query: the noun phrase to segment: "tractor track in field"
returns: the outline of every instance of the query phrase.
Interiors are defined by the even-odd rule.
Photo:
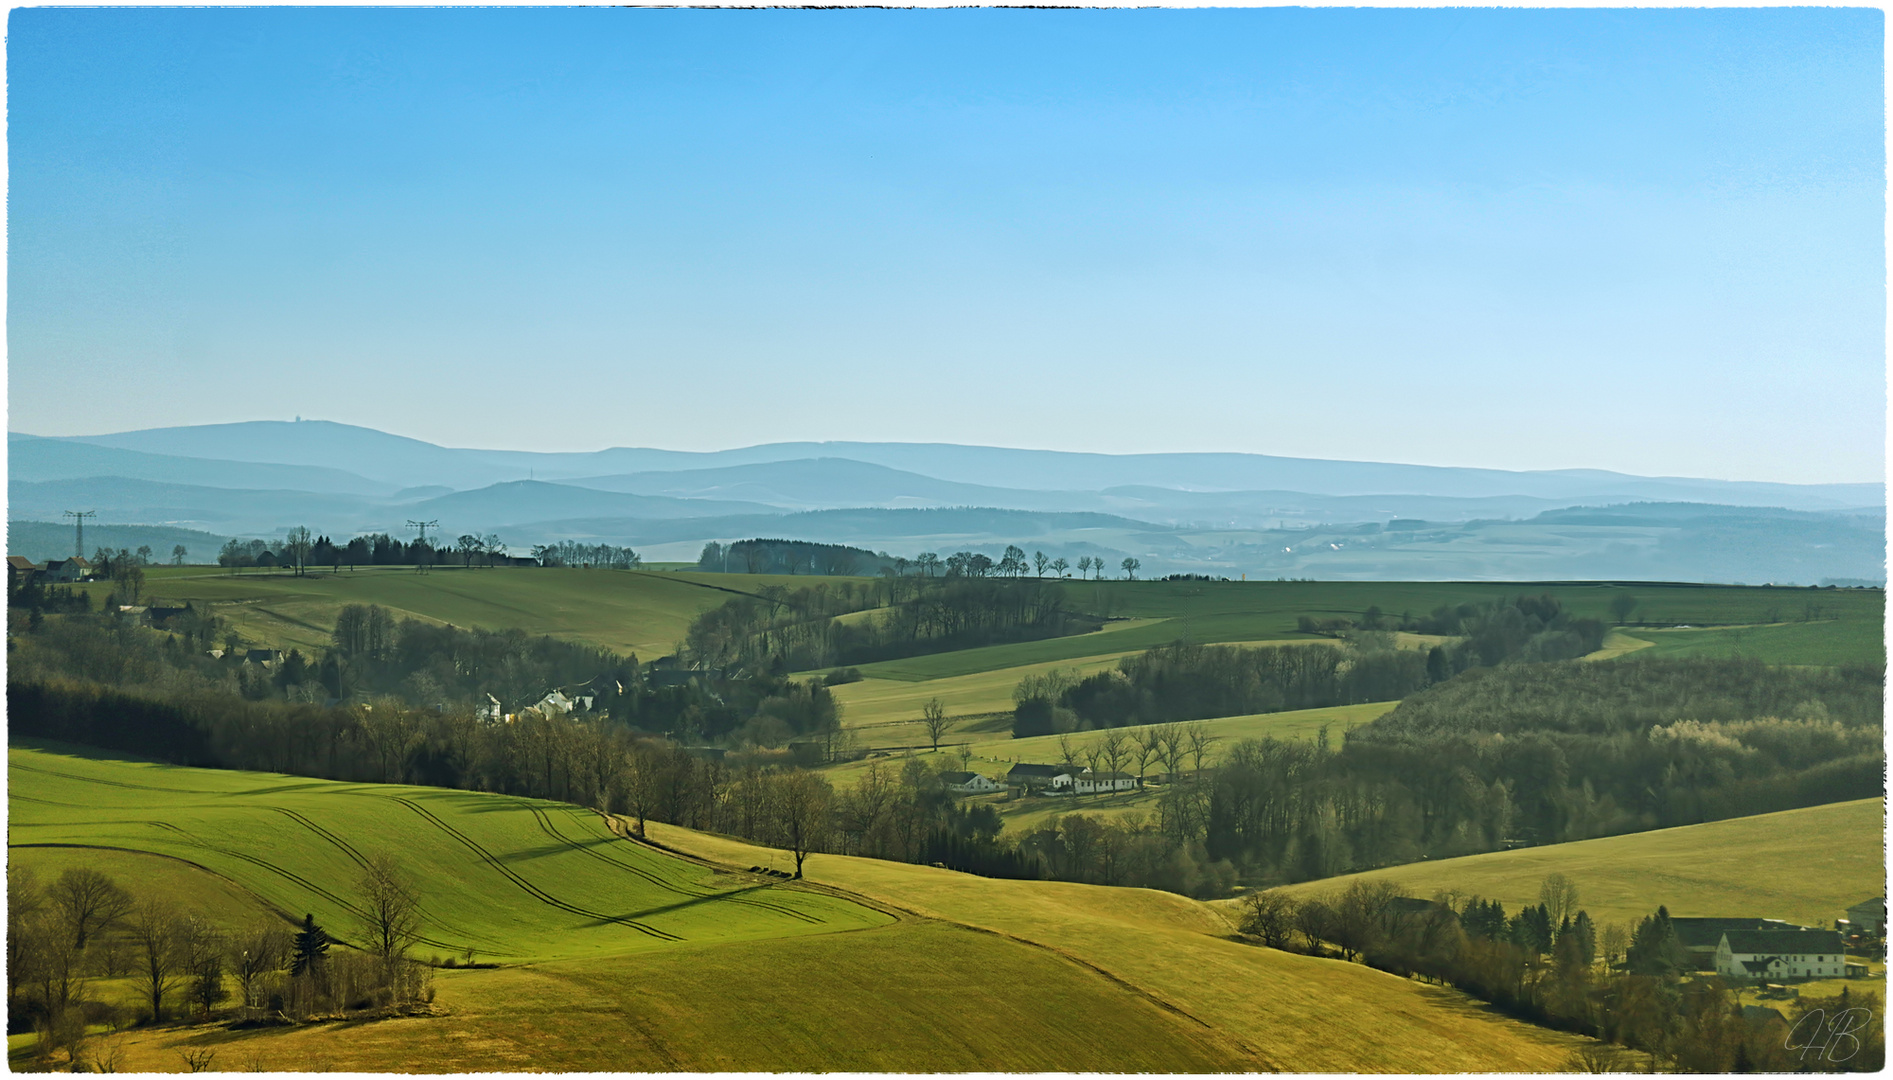
[[[327,901],[356,918],[362,918],[366,915],[357,905],[295,873],[258,856],[215,846],[203,841],[187,830],[167,822],[147,820],[143,824],[173,833],[182,838],[179,842],[201,850],[250,863],[292,882]],[[417,943],[456,951],[463,947],[452,943],[428,937],[416,937]],[[349,943],[337,937],[344,945]]]
[[[682,941],[683,937],[627,917],[611,915],[587,909],[558,898],[535,885],[513,870],[481,845],[415,801],[401,796],[383,796],[403,805],[460,843],[509,881],[543,903],[567,912],[602,921],[627,926],[656,939],[667,941]]]
[[[557,831],[545,810],[532,805],[530,809],[547,835],[575,851],[639,877],[664,890],[695,899],[715,900],[768,910],[811,924],[825,924],[826,920],[785,906],[766,901],[748,899],[712,890],[698,891],[668,882],[650,871],[619,860],[574,841]]]
[[[101,779],[23,764],[16,761],[9,761],[8,768],[43,774],[77,782],[137,790],[158,791],[174,794],[186,794],[210,796],[217,794],[188,788],[178,788],[139,784]]]

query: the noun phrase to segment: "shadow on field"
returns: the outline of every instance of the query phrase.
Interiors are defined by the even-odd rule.
[[[760,884],[740,889],[694,897],[674,903],[623,914],[610,919],[603,919],[583,925],[590,926],[600,926],[626,919],[641,919],[689,908],[703,904],[726,900],[739,900],[748,893],[769,889],[772,885]]]

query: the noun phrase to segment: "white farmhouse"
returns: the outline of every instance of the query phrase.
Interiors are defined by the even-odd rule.
[[[986,776],[971,772],[948,772],[941,775],[941,779],[947,791],[957,794],[985,794],[1002,790],[1001,786]]]
[[[1121,772],[1087,772],[1073,777],[1073,792],[1080,795],[1085,794],[1134,790],[1137,786],[1137,777]]]
[[[1844,947],[1839,932],[1820,930],[1754,930],[1725,932],[1716,950],[1715,971],[1726,978],[1772,981],[1782,979],[1836,978],[1845,976]]]

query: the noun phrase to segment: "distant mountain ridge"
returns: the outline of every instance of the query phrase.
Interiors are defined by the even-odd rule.
[[[365,428],[325,421],[254,421],[241,423],[165,428],[48,440],[188,458],[330,468],[399,487],[438,483],[464,490],[517,479],[573,480],[662,472],[682,472],[827,458],[874,465],[944,482],[1035,492],[1095,491],[1134,484],[1195,492],[1288,491],[1324,496],[1405,495],[1458,498],[1521,496],[1570,501],[1686,501],[1817,510],[1884,505],[1884,484],[1788,484],[1667,477],[1642,477],[1599,470],[1514,471],[1221,453],[1105,454],[937,444],[841,442],[769,444],[716,452],[616,448],[586,453],[553,453],[449,448]]]
[[[95,510],[98,525],[194,530],[217,536],[279,536],[296,525],[339,537],[379,531],[407,535],[410,521],[437,521],[440,536],[496,534],[513,549],[566,539],[635,545],[651,559],[693,561],[704,543],[760,536],[859,546],[899,554],[977,550],[996,555],[1009,543],[1075,561],[1087,555],[1109,568],[1135,557],[1146,576],[1174,572],[1332,578],[1578,578],[1765,581],[1884,578],[1885,488],[1869,484],[1800,485],[1637,476],[1594,470],[1519,472],[1230,454],[1106,455],[938,444],[783,443],[706,453],[629,448],[564,454],[458,449],[336,423],[264,421],[65,438],[10,434],[9,518],[22,524],[59,521],[64,510]]]

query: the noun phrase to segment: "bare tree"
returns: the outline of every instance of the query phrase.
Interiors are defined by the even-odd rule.
[[[1071,565],[1069,560],[1063,557],[1052,560],[1051,566],[1058,578],[1062,579],[1067,576],[1066,571]]]
[[[1193,765],[1193,775],[1200,775],[1202,771],[1211,746],[1219,738],[1211,733],[1207,725],[1201,722],[1194,722],[1185,726],[1184,736]]]
[[[1578,912],[1579,896],[1577,885],[1559,871],[1547,875],[1541,884],[1540,899],[1546,909],[1552,928],[1562,926],[1564,919],[1575,916]]]
[[[1122,766],[1127,763],[1127,758],[1131,751],[1130,740],[1121,729],[1112,728],[1108,730],[1099,744],[1100,756],[1108,771],[1114,773],[1121,771]]]
[[[138,904],[129,922],[129,929],[135,952],[134,981],[148,1004],[153,1022],[163,1020],[164,998],[184,980],[179,970],[174,930],[180,916],[174,907],[156,898],[147,898]]]
[[[808,855],[821,847],[828,833],[833,790],[826,779],[813,773],[795,771],[779,775],[775,786],[777,844],[791,853],[795,861],[794,878],[803,877],[803,865]]]
[[[391,855],[384,852],[369,856],[358,880],[357,891],[362,912],[361,925],[364,951],[379,958],[385,975],[392,981],[396,968],[408,949],[419,937],[421,925],[419,897],[412,880]]]
[[[1160,759],[1173,779],[1180,770],[1185,751],[1185,737],[1180,725],[1172,723],[1162,725],[1155,729],[1155,736],[1158,741]]]
[[[1133,737],[1139,777],[1142,778],[1146,773],[1150,762],[1154,760],[1162,763],[1162,739],[1158,726],[1146,726]]]
[[[50,889],[52,905],[71,934],[74,948],[84,949],[89,937],[119,921],[133,909],[132,897],[108,876],[89,868],[71,868],[62,872]]]
[[[1263,890],[1248,894],[1242,902],[1242,932],[1260,937],[1265,946],[1279,949],[1288,944],[1290,935],[1295,928],[1296,905],[1292,899],[1278,890]]]
[[[228,944],[224,934],[200,916],[188,915],[172,924],[174,955],[180,976],[188,982],[189,1000],[199,1007],[201,1017],[207,1020],[212,1009],[229,994],[224,984],[224,961]]]
[[[312,546],[312,538],[310,530],[302,525],[290,530],[287,535],[284,551],[285,558],[293,565],[295,574],[304,575],[307,558]]]
[[[188,554],[188,549],[185,545],[179,544],[174,546],[171,554],[173,566],[180,566],[184,565],[184,561]]]
[[[1120,564],[1128,580],[1136,580],[1136,572],[1141,566],[1141,561],[1133,557],[1125,557]]]
[[[1081,556],[1077,563],[1077,567],[1081,578],[1088,577],[1093,565],[1093,559],[1089,556]]]
[[[927,700],[923,707],[923,724],[932,744],[933,751],[938,751],[941,737],[946,733],[949,723],[943,704],[938,697]]]
[[[265,976],[286,966],[289,957],[291,940],[287,929],[275,923],[261,923],[230,942],[229,967],[238,982],[245,1010],[253,1010],[261,1005],[262,980]]]
[[[1041,550],[1035,552],[1032,557],[1034,565],[1036,569],[1036,576],[1040,578],[1045,577],[1045,571],[1051,564],[1050,558]]]

